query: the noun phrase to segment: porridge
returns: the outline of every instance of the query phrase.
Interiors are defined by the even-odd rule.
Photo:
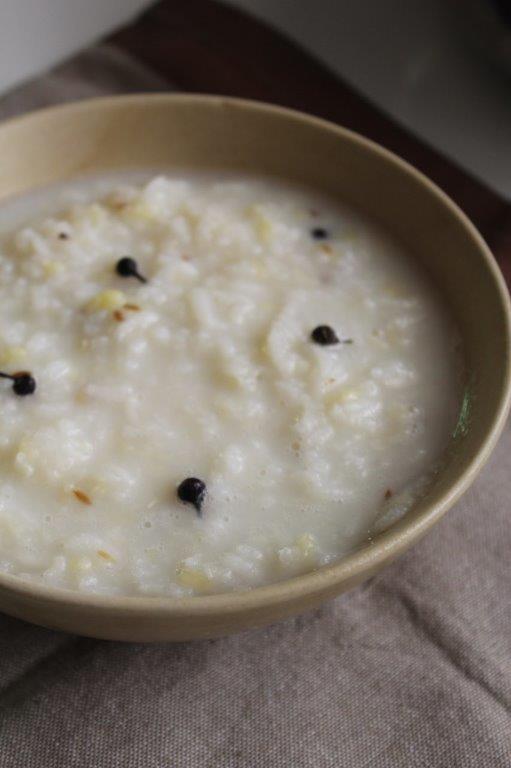
[[[2,205],[0,219],[0,570],[54,586],[103,594],[180,596],[249,588],[288,578],[339,559],[407,510],[424,489],[450,438],[458,416],[463,375],[457,332],[428,281],[392,240],[357,214],[319,195],[269,179],[190,175],[153,177],[134,174],[79,182]]]

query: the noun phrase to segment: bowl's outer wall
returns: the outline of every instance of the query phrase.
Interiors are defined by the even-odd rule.
[[[0,199],[87,173],[139,167],[225,169],[276,175],[306,184],[342,199],[378,220],[423,263],[449,303],[462,333],[470,376],[473,403],[469,433],[454,445],[446,465],[426,497],[402,520],[368,547],[366,553],[307,577],[249,593],[245,600],[239,595],[217,601],[195,599],[202,609],[190,610],[191,600],[185,600],[180,608],[175,602],[151,601],[116,604],[116,600],[92,602],[70,593],[55,602],[55,594],[0,578],[0,608],[19,617],[64,630],[114,639],[143,640],[185,639],[219,635],[268,622],[305,609],[362,581],[418,538],[454,502],[484,463],[502,426],[509,397],[509,302],[497,270],[479,237],[457,209],[423,177],[385,151],[333,125],[284,110],[222,98],[161,95],[104,99],[36,113],[0,126]],[[253,597],[257,592],[269,599]]]
[[[63,605],[51,600],[36,598],[29,594],[23,596],[0,589],[0,610],[18,618],[49,628],[102,639],[138,642],[159,642],[222,637],[241,630],[268,625],[278,620],[313,608],[326,600],[352,588],[374,575],[383,567],[384,563],[379,563],[366,571],[357,573],[340,584],[328,584],[321,590],[271,603],[256,609],[251,609],[241,604],[233,610],[213,611],[205,615],[201,612],[197,614],[176,610],[169,619],[168,611],[150,610],[137,613],[136,619],[129,608],[114,612],[108,607],[91,609],[89,605],[73,604],[71,595],[70,604]]]

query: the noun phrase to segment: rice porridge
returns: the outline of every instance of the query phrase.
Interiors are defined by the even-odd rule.
[[[2,205],[0,215],[0,570],[43,583],[86,592],[180,596],[249,588],[297,575],[338,559],[407,510],[426,485],[450,438],[459,410],[462,377],[458,333],[428,281],[387,236],[357,214],[312,192],[267,179],[206,175],[131,175],[81,181]]]

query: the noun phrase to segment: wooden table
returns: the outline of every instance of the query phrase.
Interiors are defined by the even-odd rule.
[[[452,197],[474,222],[492,248],[511,287],[511,204],[447,158],[397,124],[314,58],[280,33],[252,16],[213,0],[161,0],[133,23],[113,36],[111,41],[152,68],[178,88],[190,92],[213,93],[262,100],[305,111],[338,123],[378,142],[418,167]]]

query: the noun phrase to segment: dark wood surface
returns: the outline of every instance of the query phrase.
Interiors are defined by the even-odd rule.
[[[492,248],[508,281],[511,285],[511,204],[444,156],[401,127],[318,61],[280,33],[252,16],[213,0],[161,0],[133,23],[114,35],[110,41],[151,67],[179,89],[191,92],[213,93],[262,100],[305,111],[341,124],[374,140],[395,152],[423,171],[453,198],[475,223]]]

